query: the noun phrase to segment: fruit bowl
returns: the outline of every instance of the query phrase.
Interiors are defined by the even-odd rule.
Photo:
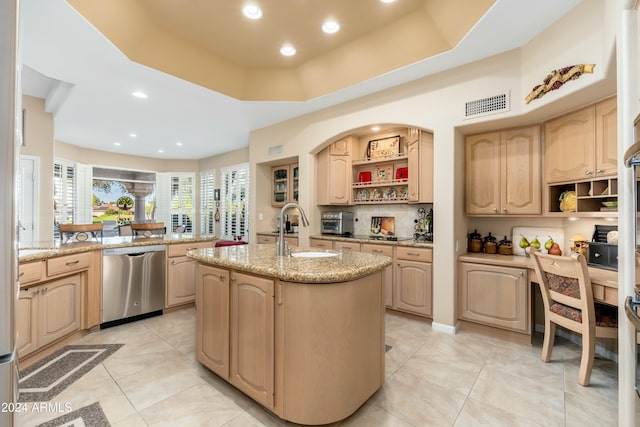
[[[609,208],[614,208],[618,206],[618,202],[616,201],[608,201],[604,202],[601,202],[602,205]]]

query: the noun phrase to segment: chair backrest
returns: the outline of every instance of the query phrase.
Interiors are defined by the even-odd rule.
[[[582,315],[582,322],[588,322],[588,324],[595,324],[595,313],[592,287],[585,258],[581,253],[573,253],[569,256],[562,256],[543,254],[530,247],[527,251],[532,259],[541,290],[545,310],[549,311],[551,305],[558,303],[580,310]]]

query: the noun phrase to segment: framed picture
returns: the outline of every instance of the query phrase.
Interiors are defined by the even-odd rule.
[[[389,165],[390,166],[380,166],[376,167],[375,172],[373,179],[374,182],[385,182],[393,180],[393,166]]]
[[[374,140],[369,141],[367,152],[367,157],[370,159],[376,159],[394,156],[399,154],[400,146],[400,135],[396,136],[390,137]]]
[[[220,189],[214,189],[214,201],[220,201]]]

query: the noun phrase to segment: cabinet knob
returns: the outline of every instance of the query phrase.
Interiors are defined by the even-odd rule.
[[[19,277],[20,277],[24,276],[25,272],[23,271],[24,272],[20,272],[18,276]]]
[[[227,277],[223,274],[221,274],[218,276],[220,281],[224,281],[226,278]]]
[[[596,173],[601,173],[604,171],[601,169],[596,169]]]
[[[519,272],[519,276],[522,277],[524,276],[524,272],[520,271],[522,272]]]
[[[502,208],[502,212],[507,212],[507,209],[506,208]]]
[[[498,208],[494,207],[493,210],[494,212],[498,212]]]
[[[43,294],[47,292],[48,290],[48,288],[44,288],[41,290]]]
[[[585,171],[585,175],[589,176],[590,175],[593,173],[590,171]]]

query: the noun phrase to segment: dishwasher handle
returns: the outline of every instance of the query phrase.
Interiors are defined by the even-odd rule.
[[[138,252],[134,253],[127,253],[126,255],[130,257],[138,257],[143,256],[147,253],[145,252]]]

